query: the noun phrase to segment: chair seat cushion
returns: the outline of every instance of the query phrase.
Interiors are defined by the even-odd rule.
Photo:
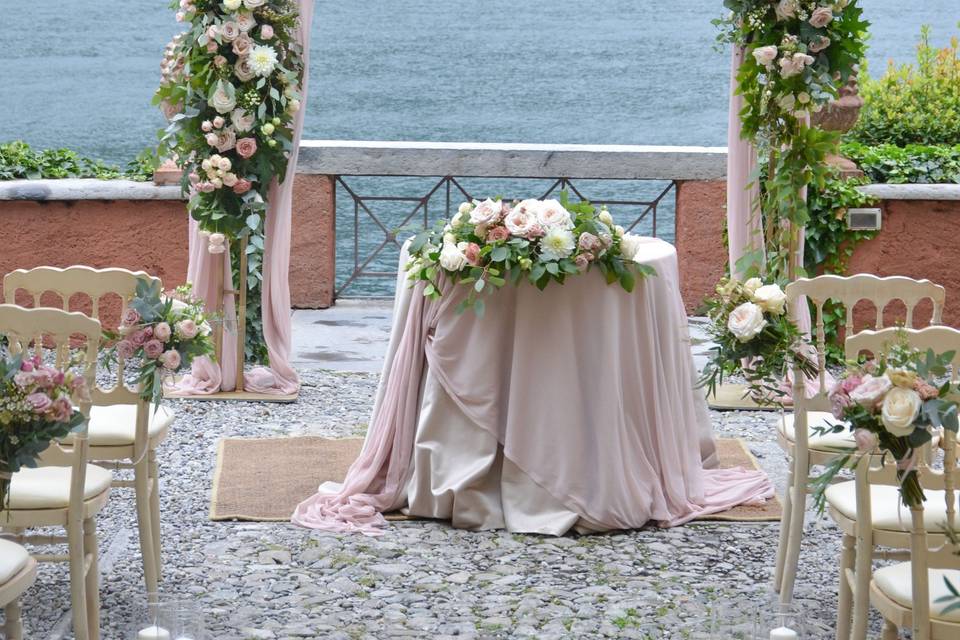
[[[28,563],[29,555],[27,551],[21,546],[7,540],[0,539],[0,587],[1,587],[22,571]]]
[[[896,604],[911,610],[913,605],[912,592],[911,562],[904,562],[877,569],[874,573],[873,577],[876,587]],[[930,606],[931,619],[955,623],[960,623],[960,607],[943,614],[944,609],[950,606],[951,602],[935,602],[940,598],[951,594],[943,579],[948,578],[956,588],[960,589],[960,570],[942,569],[928,569],[928,581],[931,605]]]
[[[69,506],[72,467],[49,466],[32,469],[24,469],[14,474],[10,485],[9,510],[63,509]],[[94,465],[87,465],[84,500],[91,500],[110,488],[112,480],[112,472]]]
[[[121,404],[108,406],[92,406],[88,434],[89,445],[93,447],[116,446],[129,446],[134,444],[135,439],[137,406],[133,404]],[[149,409],[148,436],[151,441],[156,441],[164,436],[175,418],[173,411],[162,406],[155,411],[156,405],[150,404]]]
[[[893,531],[910,531],[912,514],[908,508],[901,506],[898,488],[890,485],[871,485],[871,510],[874,529]],[[832,485],[826,489],[825,496],[827,503],[844,516],[852,520],[856,519],[856,484],[853,480]],[[924,505],[924,516],[925,528],[930,532],[939,531],[946,520],[946,500],[944,491],[925,490],[926,501]],[[960,504],[960,494],[958,494],[958,504]]]
[[[809,447],[816,450],[825,451],[840,449],[853,449],[856,445],[851,432],[847,429],[839,433],[815,434],[812,427],[819,426],[827,427],[833,425],[842,424],[846,427],[847,423],[837,420],[831,413],[815,411],[807,412],[809,439]],[[780,425],[781,433],[791,442],[795,441],[795,430],[794,426],[795,416],[792,412],[783,415]]]

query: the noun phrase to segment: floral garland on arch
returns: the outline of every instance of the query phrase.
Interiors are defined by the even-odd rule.
[[[809,219],[810,212],[802,190],[811,185],[822,186],[833,170],[826,164],[827,155],[837,152],[840,134],[808,126],[808,117],[839,96],[839,91],[854,76],[865,53],[865,33],[869,24],[862,19],[862,10],[854,0],[723,0],[730,15],[714,22],[722,30],[717,40],[744,48],[745,54],[737,75],[737,92],[743,96],[744,106],[740,114],[743,138],[751,141],[768,159],[761,206],[766,231],[765,248],[769,275],[781,281],[794,274],[791,265],[802,228]],[[758,264],[757,256],[747,258]]]

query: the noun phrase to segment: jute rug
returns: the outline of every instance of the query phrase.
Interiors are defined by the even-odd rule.
[[[358,456],[362,447],[363,439],[329,439],[317,437],[292,437],[261,439],[222,439],[219,443],[211,501],[210,520],[234,520],[277,522],[288,521],[297,504],[314,493],[320,484],[327,481],[342,481],[350,465]],[[747,522],[779,520],[781,509],[779,501],[771,501],[762,506],[742,506],[702,519]],[[717,444],[722,467],[760,468],[743,441],[738,439],[719,439]],[[407,520],[414,519],[400,514],[388,514],[387,520]]]

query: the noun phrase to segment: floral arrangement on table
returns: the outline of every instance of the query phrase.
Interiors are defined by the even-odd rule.
[[[818,373],[818,363],[811,358],[812,348],[805,336],[787,314],[786,295],[778,284],[766,284],[759,278],[751,278],[744,282],[725,277],[716,288],[717,296],[706,301],[709,323],[707,333],[716,345],[703,371],[699,386],[707,388],[708,394],[714,394],[718,384],[722,384],[724,376],[739,374],[745,378],[749,395],[761,404],[781,406],[783,397],[782,383],[795,362],[806,377],[815,377]]]
[[[179,0],[172,4],[178,21],[188,24],[188,30],[178,35],[167,45],[161,66],[162,78],[154,99],[170,122],[160,139],[159,156],[173,156],[185,171],[185,185],[190,191],[189,211],[204,230],[233,237],[259,229],[272,178],[284,179],[293,137],[295,114],[300,110],[303,58],[295,33],[298,23],[298,9],[294,0]]]
[[[101,361],[109,369],[121,359],[125,362],[135,357],[141,360],[136,380],[141,386],[141,397],[158,406],[162,399],[164,379],[189,366],[194,358],[202,356],[212,357],[215,349],[211,336],[211,329],[201,301],[191,299],[189,285],[179,288],[176,297],[167,297],[162,294],[159,283],[141,279],[138,283],[135,295],[129,302],[116,332],[104,331],[105,338],[111,345],[102,352]]]
[[[43,363],[38,357],[24,358],[22,354],[0,358],[0,510],[8,505],[11,475],[24,467],[35,467],[40,454],[49,447],[51,441],[64,437],[84,424],[84,414],[74,409],[76,402],[90,402],[89,391],[84,378],[70,370],[70,366],[60,369]]]
[[[841,469],[853,466],[862,456],[871,454],[878,448],[896,460],[902,503],[908,507],[919,505],[925,500],[915,467],[917,450],[931,440],[936,429],[945,428],[957,433],[959,427],[957,393],[960,389],[949,381],[938,383],[947,373],[955,352],[936,354],[933,350],[923,351],[910,349],[902,339],[878,359],[850,365],[829,393],[834,417],[847,423],[813,427],[815,434],[838,433],[850,429],[858,446],[855,452],[839,455],[813,483],[815,500],[822,511],[826,488]]]
[[[862,10],[855,0],[723,0],[730,15],[713,22],[722,30],[717,40],[745,48],[745,55],[737,74],[738,90],[745,100],[741,116],[743,138],[751,141],[769,157],[761,207],[765,217],[767,264],[772,276],[787,276],[791,269],[791,260],[799,245],[799,233],[811,214],[801,191],[812,184],[821,190],[832,171],[825,161],[828,154],[836,154],[840,134],[808,126],[808,116],[839,96],[840,91],[856,73],[865,52],[865,36],[868,23],[862,20]]]
[[[458,313],[470,308],[480,316],[484,311],[483,292],[526,280],[542,290],[552,281],[562,284],[567,276],[585,272],[595,267],[604,275],[608,284],[617,282],[628,292],[633,290],[637,278],[656,274],[653,268],[639,261],[642,238],[615,225],[611,214],[604,208],[598,209],[587,202],[571,203],[564,191],[559,201],[555,199],[506,202],[500,199],[464,202],[449,222],[443,221],[415,236],[409,247],[410,258],[406,266],[410,281],[426,281],[423,294],[433,300],[441,296],[440,276],[463,285],[472,285],[469,294],[458,306]]]

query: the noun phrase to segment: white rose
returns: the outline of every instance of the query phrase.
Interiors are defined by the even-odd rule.
[[[223,3],[224,8],[228,11],[235,11],[239,9],[242,4],[242,0],[224,0]]]
[[[441,251],[439,261],[441,266],[446,270],[456,272],[461,270],[467,263],[467,259],[463,251],[456,245],[452,243],[445,243]]]
[[[755,293],[755,292],[763,286],[763,283],[761,279],[757,277],[755,277],[747,280],[743,285],[744,291],[748,293],[752,297]]]
[[[255,116],[246,112],[242,109],[237,108],[231,113],[231,121],[233,122],[235,129],[239,132],[246,132],[251,130],[255,122]]]
[[[464,202],[459,205],[458,209],[458,213],[462,215],[469,215],[472,210],[474,205],[469,202]]]
[[[221,80],[217,84],[216,89],[209,99],[209,105],[215,109],[221,114],[225,114],[233,110],[236,106],[235,88],[228,82]]]
[[[266,0],[243,0],[243,4],[249,9],[255,9],[260,7],[265,4]]]
[[[556,227],[570,229],[574,226],[570,213],[562,206],[560,202],[554,199],[542,201],[536,209],[538,221],[545,227]]]
[[[475,225],[484,224],[488,225],[498,221],[502,213],[503,206],[501,201],[495,201],[490,198],[482,202],[474,202],[475,206],[470,212],[470,222]]]
[[[775,7],[775,13],[778,20],[786,20],[784,19],[795,17],[798,7],[798,0],[780,0]]]
[[[765,66],[770,66],[777,56],[778,52],[778,48],[774,45],[769,45],[754,49],[752,53],[758,64]]]
[[[624,227],[620,225],[616,225],[614,228],[614,235],[617,237],[621,237],[621,238],[625,235],[625,231]]]
[[[881,417],[883,425],[892,435],[900,437],[910,435],[914,430],[914,424],[921,410],[922,400],[916,390],[896,387],[889,391],[883,401]]]
[[[241,12],[237,17],[237,24],[241,32],[246,33],[256,26],[256,21],[252,13],[246,12]]]
[[[733,310],[729,316],[727,326],[730,332],[741,342],[746,343],[761,333],[768,324],[764,318],[762,309],[758,305],[748,302],[740,305]]]
[[[760,286],[753,294],[753,301],[757,304],[764,310],[775,315],[780,315],[785,312],[786,302],[786,296],[782,289],[776,284]]]
[[[634,234],[627,233],[622,236],[620,243],[621,253],[624,259],[629,260],[635,260],[639,253],[643,240],[641,236]]]
[[[458,211],[452,218],[449,225],[452,228],[456,228],[460,226],[463,222],[464,214]]]
[[[599,213],[598,217],[599,221],[611,228],[613,227],[613,218],[608,210],[604,209]]]

